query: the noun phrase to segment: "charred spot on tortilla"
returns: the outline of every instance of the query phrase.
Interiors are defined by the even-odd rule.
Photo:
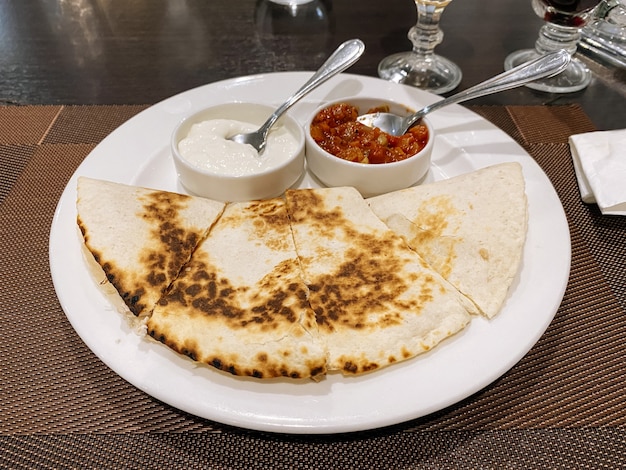
[[[101,265],[107,280],[113,285],[128,308],[137,317],[146,309],[147,305],[142,301],[146,292],[144,285],[140,279],[131,279],[124,270],[118,267],[111,262],[106,262]],[[103,258],[98,255],[97,259]]]
[[[395,232],[401,236],[440,274],[476,305],[478,312],[492,319],[501,309],[520,266],[527,232],[528,211],[525,183],[521,165],[515,161],[490,166],[445,180],[413,187],[400,191],[370,198],[368,202],[373,211]]]
[[[211,266],[209,260],[204,260],[199,253],[181,274],[168,293],[163,296],[159,302],[159,306],[170,306],[173,310],[182,307],[192,306],[195,312],[210,317],[220,317],[229,328],[245,328],[253,325],[264,330],[276,329],[281,322],[293,323],[297,322],[299,317],[295,310],[285,302],[290,296],[289,292],[296,292],[299,300],[297,307],[305,307],[306,292],[294,283],[289,284],[286,291],[281,289],[279,285],[273,286],[272,276],[266,276],[261,283],[262,288],[257,292],[250,293],[251,304],[246,308],[241,307],[239,301],[240,296],[249,292],[251,288],[237,287],[232,285],[228,279],[219,277],[219,269]],[[186,278],[192,278],[192,282],[188,284]],[[280,266],[277,272],[282,272]]]
[[[184,224],[180,212],[187,207],[191,200],[189,196],[179,194],[163,192],[152,192],[144,195],[140,199],[143,203],[143,212],[138,215],[149,221],[152,227],[151,236],[154,248],[145,250],[140,256],[140,260],[148,269],[147,280],[153,281],[155,285],[162,285],[169,276],[170,279],[176,277],[182,265],[189,259],[191,251],[196,247],[204,231],[197,231],[181,228]]]
[[[457,291],[427,265],[422,258],[409,248],[405,240],[384,225],[354,188],[323,188],[323,189],[289,190],[285,193],[296,247],[309,291],[309,300],[315,313],[322,340],[326,342],[329,354],[328,370],[337,370],[349,375],[365,373],[417,355],[462,328],[469,322],[466,301]],[[441,324],[449,324],[450,328],[439,328]]]
[[[423,202],[419,207],[418,214],[414,221],[422,230],[421,235],[422,239],[417,241],[422,241],[425,239],[431,239],[441,237],[448,225],[448,221],[451,216],[459,215],[460,211],[455,206],[449,196],[445,195],[437,195]]]
[[[84,244],[134,316],[147,316],[190,257],[193,251],[224,208],[225,204],[165,191],[137,187],[79,176],[77,188],[77,222],[83,237]]]
[[[432,286],[436,284],[434,277],[426,273],[415,273],[409,278],[401,276],[404,261],[393,256],[395,245],[401,241],[397,238],[378,238],[374,241],[366,234],[355,239],[357,247],[346,252],[347,262],[339,266],[337,271],[317,278],[309,288],[319,296],[320,304],[316,309],[318,325],[334,330],[332,324],[337,323],[354,329],[385,328],[401,324],[403,320],[398,312],[406,309],[418,314],[424,305],[433,301]],[[419,294],[410,300],[396,300],[407,290],[420,286]],[[371,312],[378,310],[389,310],[390,313],[378,316],[374,319],[368,319]],[[372,249],[368,249],[373,241],[375,245]],[[359,238],[365,242],[361,244]]]
[[[356,363],[351,360],[345,360],[341,369],[342,372],[347,375],[357,375],[366,373],[371,372],[380,368],[379,364],[368,362],[362,364]]]
[[[289,221],[283,199],[228,204],[210,233],[199,245],[168,291],[157,305],[148,321],[149,328],[166,336],[169,344],[182,343],[186,338],[193,337],[198,345],[197,360],[234,375],[265,379],[279,377],[304,378],[325,371],[326,350],[317,337],[317,325],[308,301],[308,290],[302,279],[300,267],[293,243]]]

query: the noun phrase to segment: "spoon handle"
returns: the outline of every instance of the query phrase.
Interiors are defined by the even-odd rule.
[[[267,132],[283,113],[304,96],[334,76],[350,67],[360,58],[365,49],[364,43],[358,39],[353,39],[342,43],[324,63],[310,78],[304,85],[274,112],[261,128],[262,132]]]
[[[565,69],[571,60],[571,56],[566,50],[559,50],[544,55],[534,60],[514,68],[456,94],[427,106],[409,118],[406,123],[406,130],[427,114],[446,105],[454,104],[486,95],[518,87],[538,79],[549,77],[555,75]]]

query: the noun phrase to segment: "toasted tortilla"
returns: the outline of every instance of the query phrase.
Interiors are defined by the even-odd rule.
[[[296,248],[309,290],[309,301],[315,313],[320,335],[328,350],[328,370],[339,370],[345,374],[360,374],[381,368],[413,357],[431,349],[443,340],[464,328],[470,320],[469,310],[474,306],[431,268],[372,212],[356,189],[346,187],[303,190],[287,190],[286,197]]]
[[[260,378],[318,379],[328,371],[339,371],[346,375],[361,375],[417,356],[462,330],[479,312],[491,319],[500,309],[520,266],[527,225],[527,204],[520,164],[507,163],[436,183],[419,186],[365,200],[353,187],[288,190],[283,198],[231,204],[85,178],[78,179],[77,221],[87,249],[125,304],[149,334],[178,353],[237,376]]]
[[[164,191],[142,188],[79,176],[77,188],[77,222],[83,237],[84,245],[102,269],[108,281],[113,285],[128,308],[136,316],[147,316],[184,265],[224,208],[224,203]]]
[[[326,372],[326,350],[319,338],[314,314],[307,300],[308,290],[303,281],[292,237],[284,200],[273,199],[264,201],[235,203],[229,204],[209,235],[197,249],[168,293],[159,302],[146,324],[150,335],[178,352],[232,374],[265,379],[279,377],[297,378],[318,377]]]
[[[461,292],[474,302],[485,317],[492,318],[500,311],[520,267],[527,230],[528,214],[524,180],[520,163],[510,162],[487,167],[467,174],[430,184],[421,185],[371,198],[367,201],[373,212],[398,234],[438,272]]]

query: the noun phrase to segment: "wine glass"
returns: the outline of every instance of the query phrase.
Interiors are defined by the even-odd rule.
[[[417,23],[409,30],[408,37],[413,45],[413,50],[391,55],[382,60],[378,67],[378,74],[382,78],[393,82],[407,84],[438,94],[450,91],[457,87],[462,77],[461,69],[454,63],[447,58],[434,54],[434,48],[443,40],[443,33],[439,26],[440,17],[444,10],[451,0],[414,0],[417,10]]]
[[[594,11],[593,17],[581,31],[581,39],[578,46],[605,61],[618,67],[626,69],[626,0],[604,0]]]
[[[545,23],[540,30],[534,49],[527,49],[516,51],[505,58],[504,69],[508,70],[516,66],[534,59],[543,54],[560,49],[566,49],[572,56],[576,51],[581,29],[593,15],[594,8],[603,0],[532,0],[533,9],[538,16],[544,19]],[[557,93],[565,93],[578,91],[584,89],[591,81],[591,73],[585,65],[577,59],[573,58],[567,68],[556,76],[533,82],[525,85],[530,88],[542,91]]]

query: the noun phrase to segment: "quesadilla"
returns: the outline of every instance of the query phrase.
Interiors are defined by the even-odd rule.
[[[224,203],[163,191],[143,188],[83,177],[79,177],[77,189],[77,223],[82,233],[84,244],[131,312],[136,316],[147,316],[169,285],[178,275],[181,268],[190,258],[197,245],[203,238],[224,208]]]
[[[528,215],[524,181],[520,163],[503,163],[446,180],[417,186],[371,198],[367,201],[373,212],[394,231],[405,238],[406,242],[430,265],[461,292],[474,302],[485,317],[492,318],[500,311],[520,267],[526,235]]]
[[[443,340],[464,328],[470,320],[469,310],[474,306],[408,247],[403,239],[385,226],[372,212],[360,194],[353,187],[301,190],[288,190],[285,194],[296,248],[309,290],[309,301],[315,313],[320,336],[328,349],[328,370],[339,370],[345,374],[360,374],[408,359],[431,349]]]
[[[283,198],[263,201],[234,203],[228,205],[208,236],[199,246],[166,295],[159,301],[147,323],[148,334],[180,353],[235,375],[262,378],[286,377],[291,378],[318,377],[326,372],[326,349],[319,340],[315,316],[307,300],[308,292],[302,278]]]
[[[474,314],[492,318],[500,310],[521,263],[528,217],[523,175],[518,163],[505,163],[443,181],[402,190],[365,200],[354,187],[288,190],[283,198],[226,204],[216,201],[80,177],[78,182],[77,219],[90,258],[141,324],[141,330],[182,355],[237,376],[260,378],[318,379],[330,370],[347,375],[365,374],[424,353],[467,326]]]

